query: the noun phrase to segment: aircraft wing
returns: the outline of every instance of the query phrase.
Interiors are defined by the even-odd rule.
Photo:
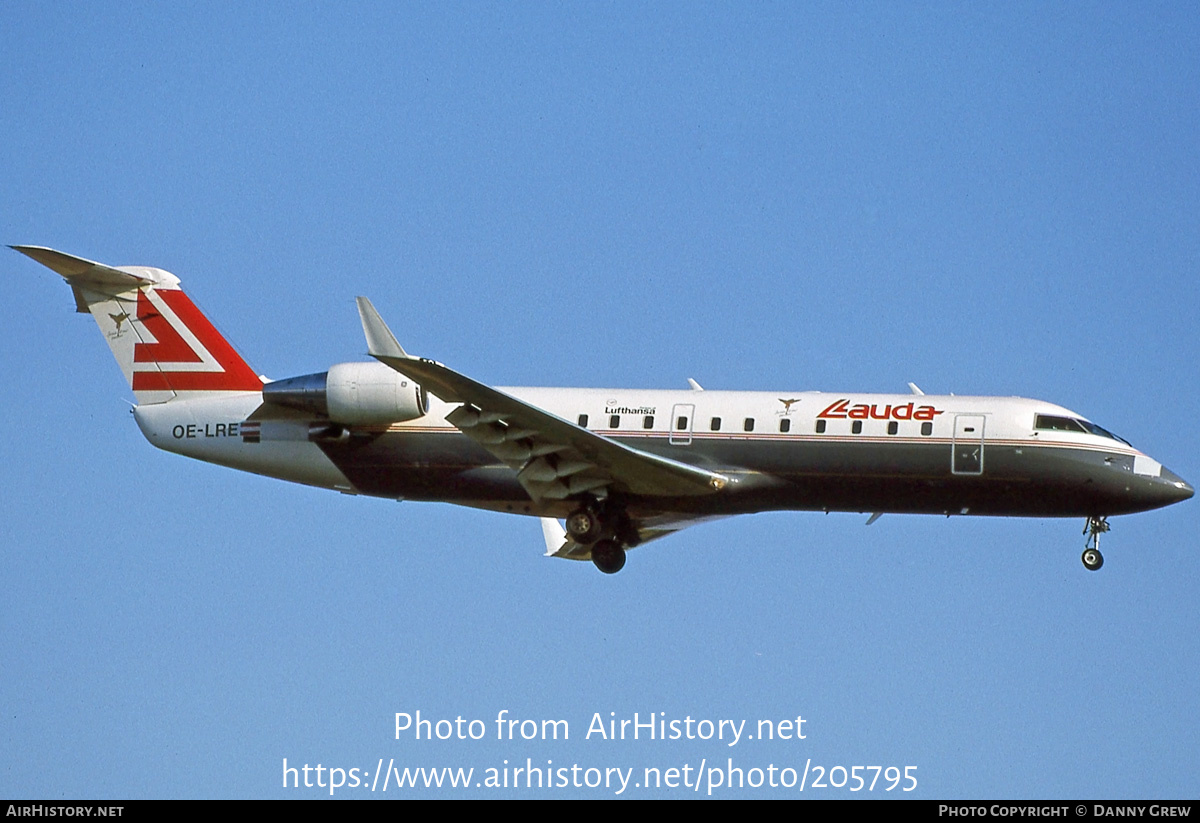
[[[589,492],[603,498],[608,490],[648,496],[690,496],[716,493],[726,486],[730,479],[721,474],[635,449],[597,434],[461,374],[431,360],[412,357],[403,350],[368,299],[360,296],[357,301],[370,355],[413,380],[446,403],[461,403],[445,419],[517,472],[518,480],[535,501],[564,500]]]

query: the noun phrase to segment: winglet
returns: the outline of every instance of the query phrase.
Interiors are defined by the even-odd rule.
[[[405,352],[368,298],[359,296],[356,301],[368,347],[368,353],[374,357],[388,357],[406,359],[411,359],[409,355]]]
[[[564,527],[554,518],[544,516],[541,520],[546,547],[546,552],[544,556],[555,556],[564,548],[567,541],[567,537]]]

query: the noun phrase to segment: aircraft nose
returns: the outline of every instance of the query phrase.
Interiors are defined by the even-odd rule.
[[[1170,498],[1168,504],[1181,502],[1194,496],[1194,488],[1180,477],[1164,467],[1161,471],[1160,477],[1163,483],[1165,493]]]

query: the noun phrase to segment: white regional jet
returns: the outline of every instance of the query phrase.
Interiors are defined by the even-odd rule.
[[[690,390],[492,388],[433,361],[406,354],[367,298],[357,302],[372,361],[339,363],[324,372],[270,382],[256,374],[180,289],[178,277],[157,268],[107,266],[42,247],[12,247],[63,276],[73,291],[77,310],[93,315],[136,397],[135,419],[147,439],[159,448],[222,465],[323,488],[395,499],[442,501],[541,518],[548,555],[592,562],[606,574],[621,570],[628,549],[708,518],[771,510],[843,511],[869,513],[908,513],[1086,518],[1084,565],[1100,569],[1099,536],[1108,529],[1107,517],[1161,507],[1193,497],[1193,487],[1124,440],[1073,412],[1050,403],[1015,397],[927,396],[911,383],[909,396],[855,393],[705,391],[692,380]]]

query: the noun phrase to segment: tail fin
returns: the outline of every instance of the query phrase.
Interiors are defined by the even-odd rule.
[[[78,312],[91,312],[140,404],[163,402],[178,396],[193,396],[198,393],[259,391],[264,383],[183,292],[176,277],[160,269],[145,267],[110,267],[40,246],[15,246],[11,247],[60,274],[72,288]]]

